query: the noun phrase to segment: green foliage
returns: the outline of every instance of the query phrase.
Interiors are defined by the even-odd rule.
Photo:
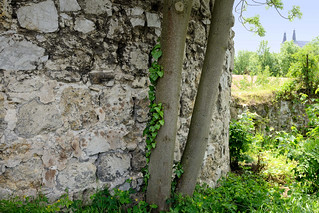
[[[170,212],[174,213],[185,212],[205,212],[209,213],[236,212],[316,212],[319,208],[319,204],[318,197],[315,195],[310,196],[305,193],[300,186],[296,185],[289,188],[288,196],[283,195],[285,189],[270,184],[260,176],[247,173],[239,176],[230,173],[228,177],[219,181],[219,188],[211,188],[206,185],[201,186],[197,186],[193,197],[176,196],[176,200],[171,209]]]
[[[293,158],[299,161],[298,166],[295,170],[297,177],[297,179],[303,182],[307,183],[307,184],[312,192],[319,191],[319,145],[318,147],[319,141],[319,125],[318,127],[319,121],[319,99],[317,102],[309,105],[306,110],[309,120],[309,125],[308,130],[306,134],[306,138],[300,142],[298,152],[294,153]]]
[[[143,132],[143,136],[146,136],[146,147],[145,152],[147,165],[149,162],[150,157],[151,153],[151,150],[156,147],[156,142],[155,140],[159,131],[160,127],[164,125],[164,114],[163,107],[161,103],[156,103],[156,84],[158,79],[164,76],[163,67],[158,63],[159,58],[162,56],[162,52],[160,48],[160,44],[156,44],[152,50],[151,54],[153,58],[153,62],[149,70],[150,74],[149,77],[151,84],[149,87],[149,93],[148,91],[150,103],[149,108],[150,108],[149,112],[150,118],[146,127]],[[146,167],[142,169],[144,175],[144,179],[145,187],[147,186],[150,175],[148,169],[148,164]]]
[[[251,143],[252,143],[252,139],[254,130],[254,125],[253,120],[254,114],[250,113],[242,113],[244,114],[240,115],[239,119],[236,121],[231,122],[229,132],[230,136],[229,137],[229,146],[231,166],[234,170],[237,167],[239,162],[244,160],[246,155],[245,154],[248,150]]]
[[[274,0],[256,1],[240,0],[238,4],[236,5],[235,10],[239,15],[239,22],[242,23],[245,28],[250,31],[254,32],[260,36],[264,36],[266,31],[265,30],[261,24],[260,20],[260,16],[258,15],[251,17],[246,17],[244,16],[244,12],[246,11],[249,6],[266,6],[267,9],[273,7],[271,8],[275,8],[278,13],[281,17],[289,20],[290,21],[294,20],[296,18],[301,18],[302,14],[300,11],[300,7],[298,6],[293,6],[291,10],[288,11],[288,17],[285,17],[279,12],[284,9],[284,5],[282,1],[283,0]],[[248,23],[249,27],[246,27]]]
[[[296,78],[297,81],[296,90],[304,93],[308,95],[313,95],[319,85],[319,38],[316,38],[298,51],[298,52],[293,55],[295,61],[291,64],[288,75],[292,77]]]
[[[245,74],[256,75],[265,72],[268,66],[268,72],[269,72],[271,76],[275,76],[280,75],[280,58],[277,53],[272,53],[270,52],[270,48],[268,45],[268,41],[261,41],[258,48],[256,52],[244,51],[239,51],[236,57],[235,56],[234,67],[234,74]]]
[[[242,75],[244,74],[248,74],[250,72],[249,67],[250,63],[250,59],[253,53],[255,52],[247,51],[240,50],[235,58],[234,63],[234,74]]]
[[[279,62],[277,58],[278,58],[276,54],[270,52],[270,48],[268,45],[268,41],[263,41],[265,40],[261,41],[257,50],[258,60],[261,66],[261,70],[264,71],[268,66],[268,72],[269,70],[272,76],[277,76],[279,73],[280,68],[279,67]],[[256,74],[258,73],[253,73]]]
[[[297,53],[300,49],[301,48],[292,41],[287,41],[282,44],[281,45],[280,52],[278,56],[279,61],[280,65],[280,71],[279,75],[282,76],[286,76],[288,72],[290,67],[296,60],[293,56],[296,52]]]
[[[24,196],[23,198],[17,197],[12,198],[7,200],[0,200],[0,212],[7,213],[31,213],[29,212],[36,213],[43,213],[58,212],[62,210],[62,209],[66,209],[70,207],[72,203],[69,199],[67,194],[62,195],[59,200],[53,203],[49,204],[48,198],[43,195],[44,194],[40,194],[35,197],[29,196]]]
[[[84,205],[82,200],[71,201],[67,194],[62,195],[59,200],[51,204],[48,203],[48,199],[44,196],[40,195],[35,198],[30,197],[26,197],[22,199],[18,198],[7,200],[0,200],[0,212],[5,213],[40,213],[61,212],[84,213],[99,213],[103,212],[118,213],[124,212],[131,213],[146,213],[151,212],[151,210],[158,207],[155,205],[149,205],[144,201],[138,201],[136,198],[135,204],[131,197],[133,190],[123,191],[118,189],[114,189],[113,193],[110,193],[108,189],[104,189],[97,192],[90,197],[91,201],[89,205]]]
[[[262,176],[256,175],[247,172],[240,176],[230,173],[227,178],[222,178],[219,182],[217,188],[212,188],[205,185],[197,185],[193,197],[175,195],[170,212],[175,213],[186,212],[184,213],[195,212],[219,213],[226,212],[308,212],[318,212],[319,208],[319,199],[318,195],[310,195],[301,184],[295,184],[288,187],[288,193],[284,196],[284,189],[280,187],[269,184]],[[98,192],[90,197],[91,203],[85,206],[81,200],[71,201],[67,195],[63,195],[59,200],[52,204],[48,205],[48,199],[42,195],[35,198],[28,197],[22,199],[16,198],[9,200],[0,200],[0,212],[7,213],[18,213],[22,212],[31,213],[65,212],[80,213],[98,213],[102,212],[117,213],[148,213],[157,208],[157,205],[148,205],[145,201],[132,198],[133,190],[125,191],[114,189],[112,194],[107,188]]]

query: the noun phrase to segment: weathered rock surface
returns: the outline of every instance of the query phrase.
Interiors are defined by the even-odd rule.
[[[122,176],[129,173],[128,172],[130,167],[130,156],[127,154],[102,154],[97,162],[97,177],[102,181],[106,182],[111,181],[118,177]]]
[[[146,16],[147,24],[148,27],[154,27],[159,28],[161,27],[161,23],[160,18],[158,14],[146,12]]]
[[[78,18],[75,20],[75,24],[74,29],[77,31],[84,33],[88,33],[94,30],[95,30],[95,26],[94,22],[91,21],[87,19],[83,18]]]
[[[31,42],[25,40],[17,35],[17,38],[13,37],[9,38],[8,37],[0,36],[0,69],[9,70],[31,70],[36,68],[37,64],[46,61],[46,57],[44,57],[44,49],[36,45]]]
[[[106,14],[109,16],[113,15],[112,14],[112,4],[110,0],[84,0],[83,7],[85,12],[89,14],[95,14],[97,15]]]
[[[231,106],[231,115],[232,119],[237,119],[240,114],[248,110],[253,113],[256,113],[257,115],[255,119],[256,128],[261,132],[267,134],[271,134],[275,131],[287,131],[287,132],[291,131],[291,127],[294,126],[298,128],[298,129],[307,126],[309,121],[307,116],[305,112],[305,105],[301,103],[296,103],[289,101],[281,101],[274,103],[264,103],[249,105],[244,106],[237,103],[236,100],[233,100]]]
[[[86,89],[70,87],[65,89],[62,93],[61,100],[61,110],[64,117],[65,122],[67,122],[72,130],[79,130],[89,126],[89,125],[97,122],[97,116],[95,111],[93,107],[92,100],[89,93],[89,90]]]
[[[66,168],[57,175],[57,181],[59,186],[61,190],[63,190],[67,188],[71,188],[76,191],[85,189],[92,184],[96,183],[96,178],[95,171],[96,173],[96,168],[93,164],[88,162],[83,162],[85,163],[73,163],[69,164]]]
[[[18,119],[16,128],[16,132],[19,136],[28,138],[36,135],[41,133],[42,131],[51,132],[62,126],[61,116],[56,106],[52,104],[47,105],[41,104],[36,100],[32,100],[32,101],[21,106],[18,112],[17,117]]]
[[[59,0],[60,10],[64,12],[78,11],[82,9],[81,8],[78,3],[77,0]]]
[[[21,26],[21,27],[25,28],[29,30],[33,30],[47,33],[52,32],[54,32],[58,30],[58,14],[55,6],[53,1],[52,0],[48,0],[43,2],[32,4],[29,6],[25,6],[18,9],[17,12],[18,20]]]

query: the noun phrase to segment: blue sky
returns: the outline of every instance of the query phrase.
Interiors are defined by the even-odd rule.
[[[301,19],[295,19],[292,23],[288,20],[281,18],[278,14],[273,8],[267,9],[263,6],[255,7],[248,7],[247,11],[244,13],[246,17],[250,17],[259,13],[261,22],[264,27],[266,31],[266,35],[264,37],[260,37],[252,32],[247,31],[238,21],[238,15],[234,11],[235,19],[235,26],[232,28],[235,32],[235,51],[243,50],[256,51],[261,40],[267,40],[270,47],[270,52],[279,52],[281,43],[283,39],[284,32],[288,33],[287,34],[287,39],[289,42],[292,38],[293,30],[296,29],[296,34],[297,40],[305,41],[309,41],[318,36],[319,36],[319,0],[283,0],[284,6],[284,11],[281,11],[283,15],[287,16],[288,12],[292,5],[296,5],[300,6],[301,11],[303,15]],[[240,0],[235,0],[235,6],[239,1]],[[266,1],[264,0],[258,0],[261,1]]]

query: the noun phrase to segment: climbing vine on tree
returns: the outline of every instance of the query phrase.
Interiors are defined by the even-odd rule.
[[[151,84],[149,87],[149,93],[148,91],[150,103],[149,108],[150,108],[149,112],[150,118],[146,127],[143,133],[143,136],[146,136],[146,160],[147,164],[149,163],[151,152],[151,150],[156,147],[156,143],[155,139],[157,135],[159,130],[164,124],[164,115],[162,103],[156,103],[156,84],[158,79],[164,76],[163,67],[158,63],[159,58],[162,56],[162,52],[160,48],[160,44],[159,43],[154,46],[151,52],[152,58],[153,56],[153,61],[149,70],[150,74],[149,77]],[[148,170],[148,164],[144,169],[143,169],[145,185],[147,186],[148,180],[150,175]]]

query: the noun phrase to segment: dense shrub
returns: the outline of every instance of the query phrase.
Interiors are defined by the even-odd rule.
[[[252,142],[252,140],[254,129],[254,125],[253,120],[254,114],[250,113],[244,113],[240,115],[238,120],[235,120],[230,124],[229,135],[230,133],[229,140],[230,160],[231,166],[233,170],[238,168],[238,164],[239,162],[244,160],[246,156],[245,154],[248,150]]]

